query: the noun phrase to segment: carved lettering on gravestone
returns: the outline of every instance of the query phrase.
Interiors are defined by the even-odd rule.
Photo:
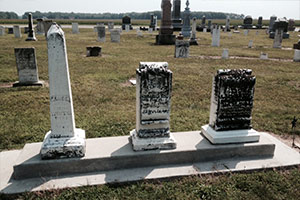
[[[137,124],[136,129],[138,136],[142,138],[161,137],[168,137],[170,133],[169,123],[170,117],[170,105],[172,85],[172,72],[167,69],[168,65],[167,63],[140,63],[140,67],[137,71]]]
[[[189,56],[189,52],[190,42],[188,41],[180,40],[176,40],[175,49],[175,58],[188,58]]]
[[[243,70],[219,70],[216,76],[214,77],[212,94],[211,99],[210,120],[209,124],[214,130],[219,131],[233,130],[244,129],[251,129],[251,117],[253,105],[254,95],[254,90],[256,79],[252,74],[252,70],[247,69]]]

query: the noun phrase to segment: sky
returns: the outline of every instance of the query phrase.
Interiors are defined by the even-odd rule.
[[[23,15],[25,11],[58,12],[70,12],[93,13],[100,13],[109,12],[113,13],[136,12],[145,12],[149,11],[160,10],[161,0],[0,0],[0,11],[11,11],[15,12],[19,15]],[[300,0],[190,0],[190,9],[193,11],[205,11],[224,12],[248,15],[250,15],[254,18],[261,16],[266,19],[270,18],[270,16],[275,15],[280,18],[285,17],[300,20]],[[186,0],[181,0],[182,5],[181,10],[184,11]]]

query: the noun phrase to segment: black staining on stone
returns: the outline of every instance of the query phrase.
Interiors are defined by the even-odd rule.
[[[216,104],[215,105],[215,110],[213,111],[215,115],[215,119],[211,120],[210,125],[213,129],[217,131],[221,131],[243,129],[251,129],[251,117],[253,105],[254,95],[254,90],[256,79],[252,74],[252,70],[246,69],[248,70],[242,70],[219,70],[217,74],[214,79],[214,98],[212,103]]]

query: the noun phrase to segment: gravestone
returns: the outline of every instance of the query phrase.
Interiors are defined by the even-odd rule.
[[[293,19],[289,19],[288,24],[288,31],[294,31],[295,29],[295,20]]]
[[[196,21],[197,20],[194,16],[192,24],[192,35],[190,39],[190,45],[198,45],[197,38],[196,39],[197,29],[196,31],[197,26]]]
[[[244,30],[244,35],[247,36],[248,36],[249,30],[247,29],[248,30]]]
[[[125,31],[128,32],[130,31],[130,26],[126,24],[125,27]]]
[[[206,16],[204,15],[203,14],[201,24],[201,28],[204,29],[206,24]]]
[[[119,29],[112,29],[111,32],[111,42],[116,43],[120,43],[120,33]]]
[[[139,37],[143,37],[143,35],[142,31],[138,30],[140,31],[137,31],[137,36]]]
[[[229,50],[225,48],[224,47],[222,54],[222,59],[229,59]]]
[[[46,19],[43,21],[43,25],[45,33],[45,37],[47,38],[47,33],[51,26],[52,26],[53,22],[52,20]]]
[[[151,28],[149,28],[148,31],[148,33],[152,34],[153,33],[153,29]]]
[[[93,46],[91,47],[86,47],[87,51],[87,52],[86,56],[89,57],[96,57],[101,56],[101,53],[102,47],[98,46]]]
[[[206,33],[207,32],[207,28],[205,28],[207,27],[203,28],[203,32]]]
[[[28,15],[28,29],[29,27],[28,34],[28,38],[27,36],[26,41],[37,41],[36,36],[35,38],[35,33],[33,28],[33,24],[32,15],[30,12]]]
[[[283,29],[276,29],[275,36],[273,44],[273,48],[281,48],[281,46],[283,38]]]
[[[215,47],[219,47],[220,45],[220,28],[219,26],[215,26],[212,31],[212,46]]]
[[[79,24],[77,23],[72,23],[72,33],[75,34],[79,34]]]
[[[209,141],[214,144],[240,143],[251,142],[259,142],[259,133],[252,129],[251,119],[254,97],[254,92],[256,77],[252,75],[252,70],[248,69],[233,70],[227,69],[229,70],[219,70],[213,80],[213,85],[211,99],[211,103],[209,125],[202,126],[202,132]]]
[[[300,50],[296,49],[295,48],[294,57],[293,61],[296,62],[300,62]]]
[[[283,39],[287,39],[291,36],[290,35],[288,32],[288,21],[284,18],[281,18],[277,19],[274,23],[273,28],[269,33],[269,38],[274,39],[275,35],[277,29],[283,30]]]
[[[256,31],[256,35],[259,35],[259,31]]]
[[[251,16],[249,15],[245,17],[243,27],[245,29],[251,29],[253,26],[253,20]]]
[[[21,38],[22,36],[20,26],[16,25],[13,26],[13,31],[15,38]]]
[[[212,20],[208,20],[207,32],[211,32],[212,28]]]
[[[297,49],[300,50],[300,40],[297,41],[299,42],[293,45],[293,49]]]
[[[226,19],[225,31],[227,31],[227,32],[231,31],[230,26],[230,18],[228,15]]]
[[[269,33],[273,31],[274,31],[273,27],[276,20],[277,20],[277,16],[274,16],[274,15],[270,17],[269,27],[268,31]]]
[[[0,26],[0,36],[4,36],[5,34],[5,27],[4,26]]]
[[[172,7],[170,0],[162,0],[161,6],[162,10],[162,18],[160,26],[159,35],[156,36],[156,44],[159,45],[171,45],[175,44],[176,37],[173,34],[173,30],[171,18],[171,5]]]
[[[248,44],[248,48],[252,48],[253,46],[253,40],[250,40]]]
[[[105,25],[98,25],[96,26],[97,32],[97,40],[100,42],[105,42],[106,40],[106,34],[105,30],[106,32],[105,27]]]
[[[173,30],[176,31],[180,31],[182,30],[182,26],[181,11],[181,0],[173,0],[173,7],[172,18],[172,22]]]
[[[151,29],[156,30],[157,26],[157,16],[154,16],[154,14],[151,14],[150,19],[150,24],[149,28],[153,28]]]
[[[113,29],[114,29],[114,22],[108,22],[108,29],[109,31]]]
[[[79,157],[84,157],[86,149],[85,138],[85,131],[81,129],[77,129],[75,124],[72,95],[69,72],[67,53],[65,37],[63,30],[56,24],[53,24],[50,28],[47,35],[48,49],[49,84],[50,92],[50,102],[51,124],[51,130],[46,135],[43,142],[40,153],[42,159],[64,158]]]
[[[126,26],[127,25],[128,25],[130,30],[132,30],[131,19],[129,16],[124,16],[122,19],[122,29],[125,30]]]
[[[261,60],[268,60],[268,54],[266,53],[261,52],[260,57]]]
[[[189,51],[190,43],[189,41],[181,40],[177,39],[175,45],[175,58],[188,58],[189,56]]]
[[[261,15],[258,19],[258,21],[257,28],[260,29],[262,28],[263,18]]]
[[[191,37],[191,27],[190,22],[191,14],[189,6],[189,0],[186,1],[186,6],[185,10],[183,14],[183,21],[182,32],[181,32],[184,37],[189,38]]]
[[[14,34],[13,29],[14,28],[9,27],[8,30],[8,34]]]
[[[136,72],[136,129],[130,132],[132,144],[134,151],[158,149],[172,149],[176,148],[176,141],[170,133],[170,118],[172,82],[172,72],[168,68],[168,63],[148,62],[141,62],[139,68]]]
[[[36,48],[33,47],[29,48],[16,48],[14,49],[15,53],[17,69],[18,72],[19,82],[14,83],[12,87],[27,86],[43,86],[43,82],[39,81],[38,70],[36,59],[35,49]]]
[[[40,35],[44,34],[45,31],[44,30],[43,19],[41,18],[37,18],[39,19],[35,19],[37,20],[36,33]]]

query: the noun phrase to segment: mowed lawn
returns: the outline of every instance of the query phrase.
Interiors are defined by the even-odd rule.
[[[190,58],[184,59],[174,59],[175,46],[158,46],[154,44],[156,32],[152,34],[144,33],[143,37],[137,37],[135,29],[129,33],[123,32],[121,36],[121,43],[110,43],[110,33],[107,32],[106,43],[99,43],[93,29],[80,29],[80,34],[73,35],[70,29],[65,29],[70,73],[75,115],[76,126],[85,130],[88,138],[129,135],[130,130],[135,129],[135,87],[129,84],[128,80],[135,77],[135,72],[141,62],[169,62],[169,68],[173,73],[173,83],[171,117],[171,132],[200,130],[201,126],[208,123],[212,82],[212,78],[218,69],[234,69],[247,68],[252,69],[257,78],[252,126],[259,131],[271,132],[280,135],[292,135],[291,122],[294,116],[300,118],[300,63],[292,62],[294,51],[291,46],[298,41],[298,33],[291,32],[291,38],[283,40],[283,49],[272,49],[273,40],[269,39],[264,30],[260,30],[257,36],[255,30],[251,30],[248,36],[244,36],[243,32],[230,36],[226,33],[221,33],[221,47],[211,47],[211,33],[197,33],[199,46],[190,46]],[[49,195],[53,198],[78,198],[82,195],[104,195],[102,199],[122,199],[127,196],[138,199],[157,199],[161,193],[164,199],[175,199],[177,193],[179,199],[191,199],[204,197],[208,199],[227,192],[238,198],[256,199],[259,195],[263,199],[264,191],[270,195],[281,195],[277,199],[286,199],[290,193],[293,200],[300,196],[300,173],[298,168],[287,172],[258,172],[251,175],[240,175],[213,177],[192,177],[170,181],[149,183],[145,182],[129,184],[118,187],[114,186],[104,186],[90,187],[44,193],[23,194],[18,198],[43,198]],[[42,142],[45,135],[50,129],[49,87],[39,88],[33,87],[11,88],[3,87],[18,80],[14,51],[14,47],[35,47],[40,80],[48,81],[47,43],[43,35],[37,35],[38,42],[25,42],[26,37],[25,33],[21,39],[17,39],[12,35],[5,34],[0,40],[0,151],[22,148],[25,143]],[[102,46],[102,57],[86,57],[86,46]],[[228,48],[230,56],[238,56],[234,59],[224,60],[220,59],[223,48]],[[258,60],[261,52],[268,53],[270,60]],[[246,47],[250,39],[254,41],[254,47],[250,49]],[[258,182],[257,188],[250,188],[254,182]],[[300,131],[298,127],[294,132],[300,136]],[[238,179],[240,184],[234,185]],[[277,196],[269,196],[273,200]],[[285,183],[290,185],[285,188]]]

